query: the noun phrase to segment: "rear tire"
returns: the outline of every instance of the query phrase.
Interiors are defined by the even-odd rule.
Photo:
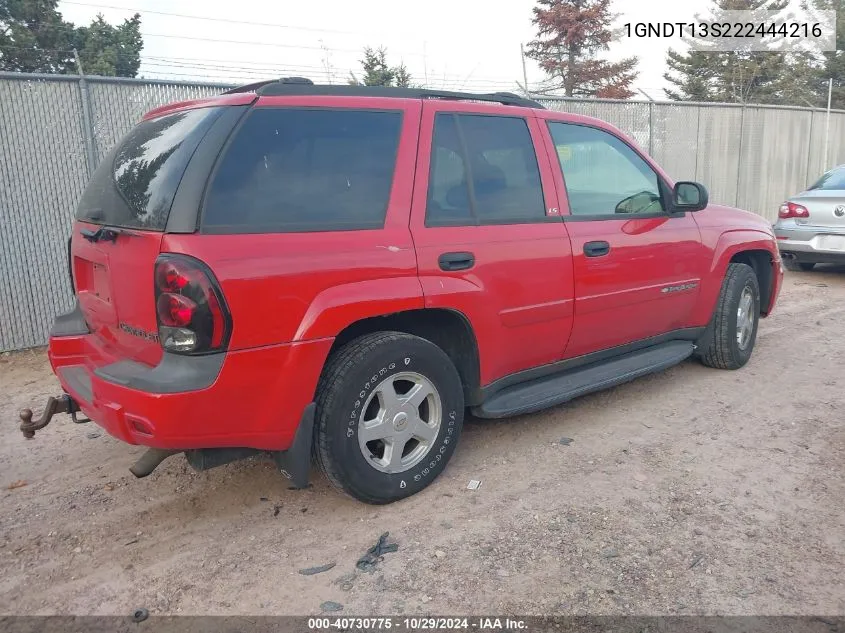
[[[359,337],[343,346],[332,355],[323,371],[317,391],[314,454],[317,462],[335,487],[366,503],[385,504],[413,495],[429,485],[442,471],[454,452],[461,432],[464,414],[463,391],[459,375],[450,358],[438,347],[425,339],[399,332],[380,332]]]
[[[758,279],[750,266],[740,263],[730,263],[724,279],[713,318],[713,329],[709,344],[698,354],[701,361],[706,366],[723,369],[737,369],[745,365],[751,356],[755,342],[760,313],[760,295]]]

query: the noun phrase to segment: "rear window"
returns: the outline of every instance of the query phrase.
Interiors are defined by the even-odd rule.
[[[175,113],[140,123],[105,157],[93,175],[77,210],[77,219],[106,225],[153,230],[164,230],[178,186],[192,155],[219,112],[221,108],[201,108]]]
[[[818,181],[809,188],[811,190],[845,190],[845,165],[834,169],[828,172]]]
[[[203,231],[213,233],[261,233],[375,229],[383,227],[394,173],[402,119],[402,112],[341,109],[257,108],[246,119],[226,151],[207,192],[202,222]]]

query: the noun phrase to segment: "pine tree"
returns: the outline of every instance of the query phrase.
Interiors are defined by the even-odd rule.
[[[78,49],[86,74],[132,77],[136,76],[140,65],[140,54],[143,47],[139,14],[117,26],[112,26],[100,15],[87,27],[77,27],[72,23],[64,21],[57,9],[57,0],[0,0],[0,70],[28,72],[75,74],[78,70],[72,50]]]
[[[140,30],[140,15],[136,14],[116,27],[107,23],[102,15],[97,15],[89,27],[78,27],[74,33],[74,46],[78,51],[86,74],[110,76],[135,77],[140,67],[140,54],[143,47],[143,42]]]
[[[350,74],[349,85],[410,87],[412,83],[412,77],[403,63],[393,67],[389,66],[387,60],[387,51],[382,47],[375,49],[367,46],[364,50],[364,58],[360,62],[364,71],[361,81],[352,73]]]
[[[812,63],[805,54],[768,51],[720,51],[715,50],[691,50],[685,54],[669,49],[666,60],[669,71],[663,76],[674,88],[665,89],[666,96],[674,100],[747,103],[746,102],[775,104],[792,103],[800,99],[806,88],[801,82],[810,76],[808,69]],[[754,11],[761,14],[765,11],[781,11],[788,7],[790,0],[714,0],[707,22],[726,22],[724,11]]]
[[[0,70],[23,72],[57,73],[73,71],[73,53],[69,51],[73,25],[64,21],[57,9],[57,0],[0,0]]]
[[[810,88],[811,98],[818,107],[826,107],[829,87],[829,80],[833,79],[832,108],[845,109],[845,0],[813,0],[809,4],[805,1],[803,5],[804,10],[836,11],[836,51],[826,52],[821,55],[810,80]]]
[[[616,16],[611,11],[611,0],[538,0],[538,5],[533,10],[534,16],[532,22],[537,28],[537,39],[528,44],[526,56],[536,60],[549,77],[549,90],[563,90],[566,96],[618,98],[623,99],[634,95],[630,87],[637,75],[636,68],[638,60],[635,56],[614,63],[598,57],[601,53],[607,51],[615,36],[610,26]]]

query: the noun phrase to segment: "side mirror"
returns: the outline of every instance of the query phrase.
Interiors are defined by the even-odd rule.
[[[694,182],[683,181],[675,183],[673,194],[673,203],[675,210],[681,212],[686,211],[693,212],[701,210],[707,207],[709,200],[709,196],[706,188],[701,184]]]

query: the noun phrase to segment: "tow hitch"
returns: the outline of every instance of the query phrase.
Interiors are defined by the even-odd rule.
[[[80,410],[78,405],[68,394],[64,394],[58,397],[49,397],[43,413],[39,419],[33,420],[33,414],[32,410],[27,408],[21,410],[19,415],[21,420],[20,429],[26,439],[32,439],[37,431],[47,426],[50,422],[53,416],[59,413],[65,413],[71,415],[72,421],[78,424],[89,422],[89,419],[78,419],[76,415]]]

